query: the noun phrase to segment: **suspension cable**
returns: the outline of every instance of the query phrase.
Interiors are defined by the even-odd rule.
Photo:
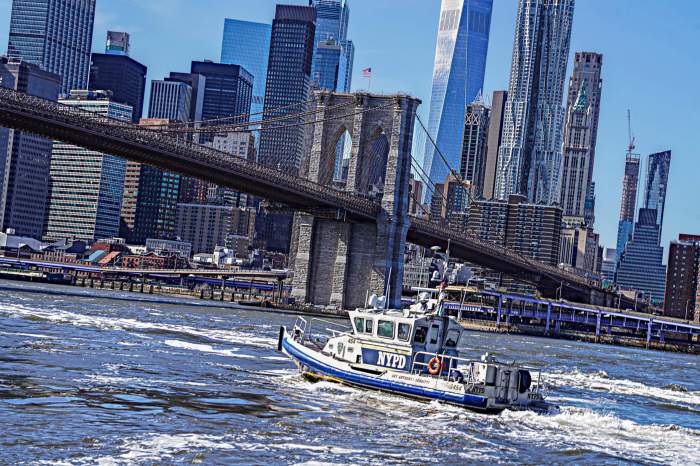
[[[441,159],[448,169],[450,173],[454,176],[459,183],[464,186],[466,183],[460,174],[452,168],[444,155],[440,150],[433,138],[430,134],[423,122],[418,114],[416,114],[416,118],[422,128],[426,134],[428,139],[437,152]],[[466,191],[470,204],[474,200],[469,189],[467,189]]]
[[[221,133],[241,131],[241,128],[245,128],[249,126],[263,126],[272,123],[300,118],[320,113],[323,111],[330,111],[349,106],[354,105],[354,102],[351,101],[329,107],[323,108],[318,108],[297,113],[289,114],[264,120],[254,121],[249,121],[227,125],[213,126],[202,126],[194,128],[188,127],[174,130],[169,127],[160,127],[158,131],[169,133]],[[259,130],[259,128],[255,128],[251,130]]]
[[[259,132],[275,130],[308,125],[341,119],[348,117],[357,115],[389,107],[395,105],[393,103],[386,104],[370,107],[354,112],[341,115],[331,116],[321,119],[314,119],[314,120],[297,123],[265,127],[264,125],[260,128],[250,130]]]
[[[215,122],[241,119],[245,117],[248,119],[244,122],[251,122],[250,117],[275,113],[290,108],[309,104],[317,101],[316,97],[303,102],[299,102],[262,111],[263,112],[248,113],[235,116],[222,117],[205,120],[181,122],[171,126],[175,128],[182,126],[186,126],[208,124]]]
[[[418,175],[423,181],[427,189],[431,189],[432,184],[432,194],[439,193],[448,206],[449,201],[444,192],[437,189],[437,185],[433,182],[425,172],[416,159],[411,154],[412,164],[416,166],[420,172]]]

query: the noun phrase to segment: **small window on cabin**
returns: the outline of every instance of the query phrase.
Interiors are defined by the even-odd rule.
[[[439,325],[432,325],[430,333],[430,344],[436,344],[438,343]]]
[[[448,347],[453,348],[457,346],[457,343],[459,339],[459,334],[461,333],[457,330],[452,330],[448,331],[447,336],[445,342],[445,346]]]
[[[394,322],[385,320],[378,320],[377,332],[377,336],[383,338],[394,339]]]
[[[416,327],[414,339],[414,342],[422,344],[425,343],[427,334],[428,328],[423,326],[418,326],[420,327]]]
[[[397,336],[398,334],[398,339],[402,341],[409,341],[411,332],[411,325],[407,323],[399,323],[398,325],[398,329]]]
[[[365,321],[364,318],[359,317],[355,317],[354,321],[356,332],[360,333],[364,332],[365,325]]]
[[[365,333],[372,334],[373,332],[373,320],[371,319],[366,319],[365,322]]]

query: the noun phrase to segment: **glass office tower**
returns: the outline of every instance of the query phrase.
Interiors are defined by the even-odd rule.
[[[271,33],[271,24],[260,23],[230,19],[225,19],[220,62],[224,64],[235,64],[240,65],[250,72],[254,78],[251,113],[259,113],[263,111]],[[252,120],[261,120],[261,115],[254,115]]]
[[[634,231],[630,240],[626,243],[624,251],[619,252],[619,258],[615,279],[616,285],[623,289],[633,290],[644,293],[644,298],[650,298],[654,303],[659,304],[663,302],[665,290],[666,268],[663,264],[664,249],[660,245],[660,226],[656,223],[657,213],[655,209],[640,208],[638,220],[634,227]]]
[[[455,169],[459,166],[464,127],[466,106],[474,101],[483,89],[483,85],[492,11],[492,0],[442,0],[433,74],[433,81],[428,124],[428,132],[451,166]],[[434,184],[444,183],[449,171],[431,143],[427,143],[424,158],[424,169]]]
[[[149,118],[164,119],[182,122],[188,122],[190,115],[190,108],[192,100],[192,87],[184,82],[161,80],[152,80],[149,108],[148,114]]]
[[[30,133],[0,127],[0,231],[5,231],[9,228],[13,229],[17,235],[31,237],[37,239],[42,235],[48,206],[49,170],[53,144],[52,140],[40,137]],[[60,79],[58,75],[44,71],[39,66],[19,60],[0,57],[0,86],[46,99],[56,101],[59,91]]]
[[[660,233],[663,227],[663,222],[665,207],[665,203],[671,159],[671,151],[663,151],[665,152],[654,153],[649,155],[647,169],[647,174],[644,206],[648,209],[654,209],[657,213],[656,223],[658,224]]]
[[[126,167],[126,161],[119,157],[90,150],[63,142],[55,142],[53,148],[50,169],[50,201],[44,238],[51,241],[67,238],[80,239],[90,241],[118,236]],[[60,103],[104,116],[130,122],[132,118],[132,108],[128,105],[114,102],[108,93],[100,91],[83,91],[72,92],[66,99],[59,100]]]
[[[265,97],[265,110],[271,112],[269,116],[274,117],[294,114],[305,110],[310,93],[311,79],[311,70],[314,46],[316,11],[313,7],[290,5],[277,5],[272,29],[269,64]],[[302,123],[302,118],[293,118],[286,121],[287,127],[275,128],[266,128],[261,134],[258,162],[296,176],[299,172],[306,130],[303,126],[292,126],[297,123]],[[261,215],[256,223],[257,238],[266,244],[267,250],[288,253],[290,244],[292,217],[290,213],[271,213],[266,215]]]
[[[350,92],[352,68],[354,60],[354,44],[347,39],[347,34],[350,10],[347,0],[310,0],[309,4],[316,9],[316,29],[314,41],[315,45],[311,76],[314,83],[318,88],[346,92]]]
[[[73,89],[87,89],[96,0],[73,0],[69,2],[64,0],[13,0],[11,13],[8,49],[8,57],[18,58],[41,66],[45,70],[62,76],[61,94],[66,94]]]
[[[239,121],[246,121],[246,115],[250,113],[253,92],[254,78],[245,68],[239,65],[220,64],[209,61],[193,61],[191,65],[191,74],[197,74],[205,77],[202,105],[202,121],[238,116],[242,117]],[[205,143],[213,140],[213,134],[200,134],[200,143]]]

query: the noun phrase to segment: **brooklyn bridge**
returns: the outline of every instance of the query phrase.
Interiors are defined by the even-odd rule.
[[[425,247],[439,246],[453,257],[493,270],[534,285],[543,296],[564,298],[576,302],[611,306],[616,296],[600,287],[598,282],[515,253],[499,245],[482,240],[472,234],[409,213],[412,138],[419,100],[406,95],[344,94],[317,92],[309,110],[290,117],[264,119],[255,123],[262,130],[301,125],[307,126],[309,136],[298,176],[198,144],[182,134],[192,130],[158,130],[109,118],[0,87],[0,125],[191,176],[256,196],[297,211],[290,263],[294,273],[293,286],[295,297],[312,304],[334,304],[349,308],[364,302],[366,294],[389,292],[390,302],[398,303],[402,287],[406,242]],[[347,178],[341,187],[334,183],[332,176],[338,138],[347,132],[352,138]],[[368,147],[381,136],[389,146],[381,160],[373,160]],[[198,131],[236,131],[252,124],[233,122]]]

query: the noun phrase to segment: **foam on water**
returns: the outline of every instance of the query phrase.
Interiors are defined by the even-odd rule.
[[[83,314],[57,309],[35,309],[21,305],[13,305],[0,307],[0,314],[4,313],[14,317],[27,318],[38,318],[57,323],[64,323],[79,326],[103,329],[131,331],[159,331],[179,333],[190,336],[210,339],[225,342],[265,348],[275,347],[277,341],[273,338],[267,338],[233,330],[205,329],[194,328],[190,326],[152,322],[113,316],[99,316]]]
[[[547,374],[546,383],[555,387],[568,387],[593,391],[602,391],[614,394],[629,395],[654,398],[660,400],[689,405],[700,406],[700,392],[682,391],[676,389],[652,386],[631,380],[610,378],[608,374],[603,371],[591,372],[582,372],[578,370],[571,371],[558,371]]]
[[[0,335],[17,336],[27,337],[41,339],[55,339],[56,337],[41,334],[21,333],[6,332],[0,331]]]
[[[203,352],[223,355],[236,358],[249,359],[255,359],[255,356],[248,355],[237,353],[237,349],[214,349],[211,345],[203,344],[197,344],[176,340],[164,340],[164,344],[171,347]]]
[[[698,460],[697,444],[700,440],[700,434],[696,431],[673,425],[641,425],[629,420],[621,419],[610,413],[601,413],[588,409],[565,407],[557,414],[543,415],[525,411],[519,412],[506,411],[501,416],[510,428],[504,430],[502,434],[516,441],[526,441],[545,446],[558,445],[558,449],[573,448],[584,449],[631,460],[679,464],[683,463],[690,464]]]

